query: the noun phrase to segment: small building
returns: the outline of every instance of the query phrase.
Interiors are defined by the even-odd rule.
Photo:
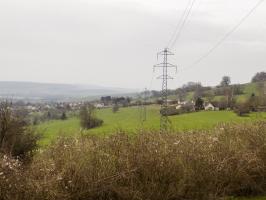
[[[46,104],[44,107],[45,110],[48,110],[52,108],[50,105]]]
[[[38,110],[37,109],[37,108],[33,106],[30,105],[25,108],[28,110],[33,112]]]
[[[220,109],[216,107],[211,103],[206,103],[204,106],[205,110],[208,111],[215,111]]]
[[[177,111],[178,110],[182,108],[182,105],[180,104],[176,106]]]
[[[104,103],[98,103],[94,105],[96,107],[94,108],[100,109],[105,108],[105,107]]]

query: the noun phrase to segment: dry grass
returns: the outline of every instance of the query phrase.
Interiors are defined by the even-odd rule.
[[[3,160],[0,166],[0,174],[1,200],[27,200],[40,200],[44,199],[55,200],[67,199],[92,200],[104,200],[108,199],[117,200],[161,200],[196,199],[201,200],[216,199],[228,196],[244,196],[265,194],[266,190],[266,122],[257,122],[239,125],[235,124],[221,126],[211,131],[160,135],[159,133],[141,133],[135,136],[131,136],[121,133],[105,138],[92,137],[70,138],[61,138],[48,149],[37,154],[28,166],[16,164],[12,169],[7,170]],[[10,186],[6,186],[6,178]]]

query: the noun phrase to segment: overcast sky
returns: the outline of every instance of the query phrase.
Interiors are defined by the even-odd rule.
[[[130,88],[143,88],[148,87],[152,84],[153,89],[159,89],[160,81],[155,79],[151,82],[153,74],[152,69],[153,65],[157,63],[156,53],[166,47],[187,4],[187,0],[0,0],[0,81],[27,81],[61,83],[90,84],[115,87]],[[199,81],[206,85],[217,85],[223,75],[229,75],[234,83],[241,83],[248,82],[257,71],[266,71],[266,1],[243,23],[239,29],[208,57],[199,64],[189,69],[183,70],[205,53],[231,29],[256,4],[257,0],[196,0],[190,17],[181,34],[180,38],[172,50],[176,54],[171,59],[172,63],[179,66],[177,74],[173,73],[175,79],[168,84],[172,87],[177,87],[189,81]],[[153,75],[157,76],[161,73],[157,72]]]

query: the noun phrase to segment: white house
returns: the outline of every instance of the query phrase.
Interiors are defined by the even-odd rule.
[[[102,103],[98,103],[94,105],[96,106],[95,107],[98,109],[105,108],[104,104]]]
[[[30,106],[30,105],[25,108],[28,110],[33,111],[37,111],[37,108],[33,106]]]
[[[218,110],[220,109],[218,108],[217,108],[212,104],[211,103],[207,103],[206,105],[205,103],[205,110],[213,111]]]
[[[177,110],[182,108],[182,105],[180,104],[176,106],[176,108]]]

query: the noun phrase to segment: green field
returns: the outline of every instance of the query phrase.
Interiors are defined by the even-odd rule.
[[[97,117],[98,117],[104,120],[103,126],[89,130],[85,131],[81,130],[78,118],[71,118],[65,121],[58,120],[54,121],[47,122],[39,125],[38,128],[40,130],[44,133],[44,138],[41,142],[45,144],[55,138],[59,135],[71,135],[80,133],[89,134],[105,135],[114,133],[119,130],[123,130],[129,133],[133,133],[140,129],[159,130],[160,119],[159,108],[158,106],[148,106],[147,109],[147,121],[142,123],[141,122],[141,113],[138,107],[125,108],[121,108],[117,113],[113,113],[111,109],[103,109],[97,111]],[[203,112],[192,113],[169,117],[172,124],[172,128],[176,131],[196,130],[205,129],[209,129],[221,123],[226,122],[242,122],[252,120],[261,119],[266,119],[266,113],[260,114],[253,113],[246,117],[239,117],[234,113],[230,111],[201,111]]]
[[[147,121],[142,124],[140,119],[141,113],[138,107],[125,108],[121,108],[117,113],[113,113],[111,109],[107,109],[97,110],[97,116],[105,121],[104,122],[103,126],[93,129],[85,131],[82,131],[79,124],[79,119],[74,117],[64,121],[59,120],[47,122],[39,125],[38,129],[44,131],[44,138],[41,142],[41,145],[46,145],[48,144],[59,135],[71,136],[71,135],[83,133],[84,134],[89,134],[106,135],[114,133],[118,130],[123,130],[127,132],[132,134],[141,128],[146,129],[150,129],[159,130],[160,116],[159,112],[160,108],[159,106],[148,106],[147,109]],[[194,130],[204,130],[212,128],[220,123],[234,122],[241,123],[248,121],[257,120],[266,120],[266,113],[253,113],[246,117],[240,117],[231,111],[204,111],[200,112],[180,115],[170,117],[173,129],[177,131]],[[234,198],[232,197],[227,200],[266,200],[266,197],[244,198]]]
[[[257,83],[249,83],[245,84],[242,84],[244,94],[240,95],[235,95],[236,101],[240,103],[248,100],[252,94],[253,92],[256,96],[257,95],[259,94],[257,86],[258,87]],[[192,100],[194,95],[194,92],[188,92],[185,99],[188,101]],[[213,100],[214,101],[220,101],[225,96],[215,96]],[[171,99],[174,99],[174,97],[171,97]],[[214,90],[210,90],[209,92],[213,91]],[[176,100],[176,97],[175,98]]]

